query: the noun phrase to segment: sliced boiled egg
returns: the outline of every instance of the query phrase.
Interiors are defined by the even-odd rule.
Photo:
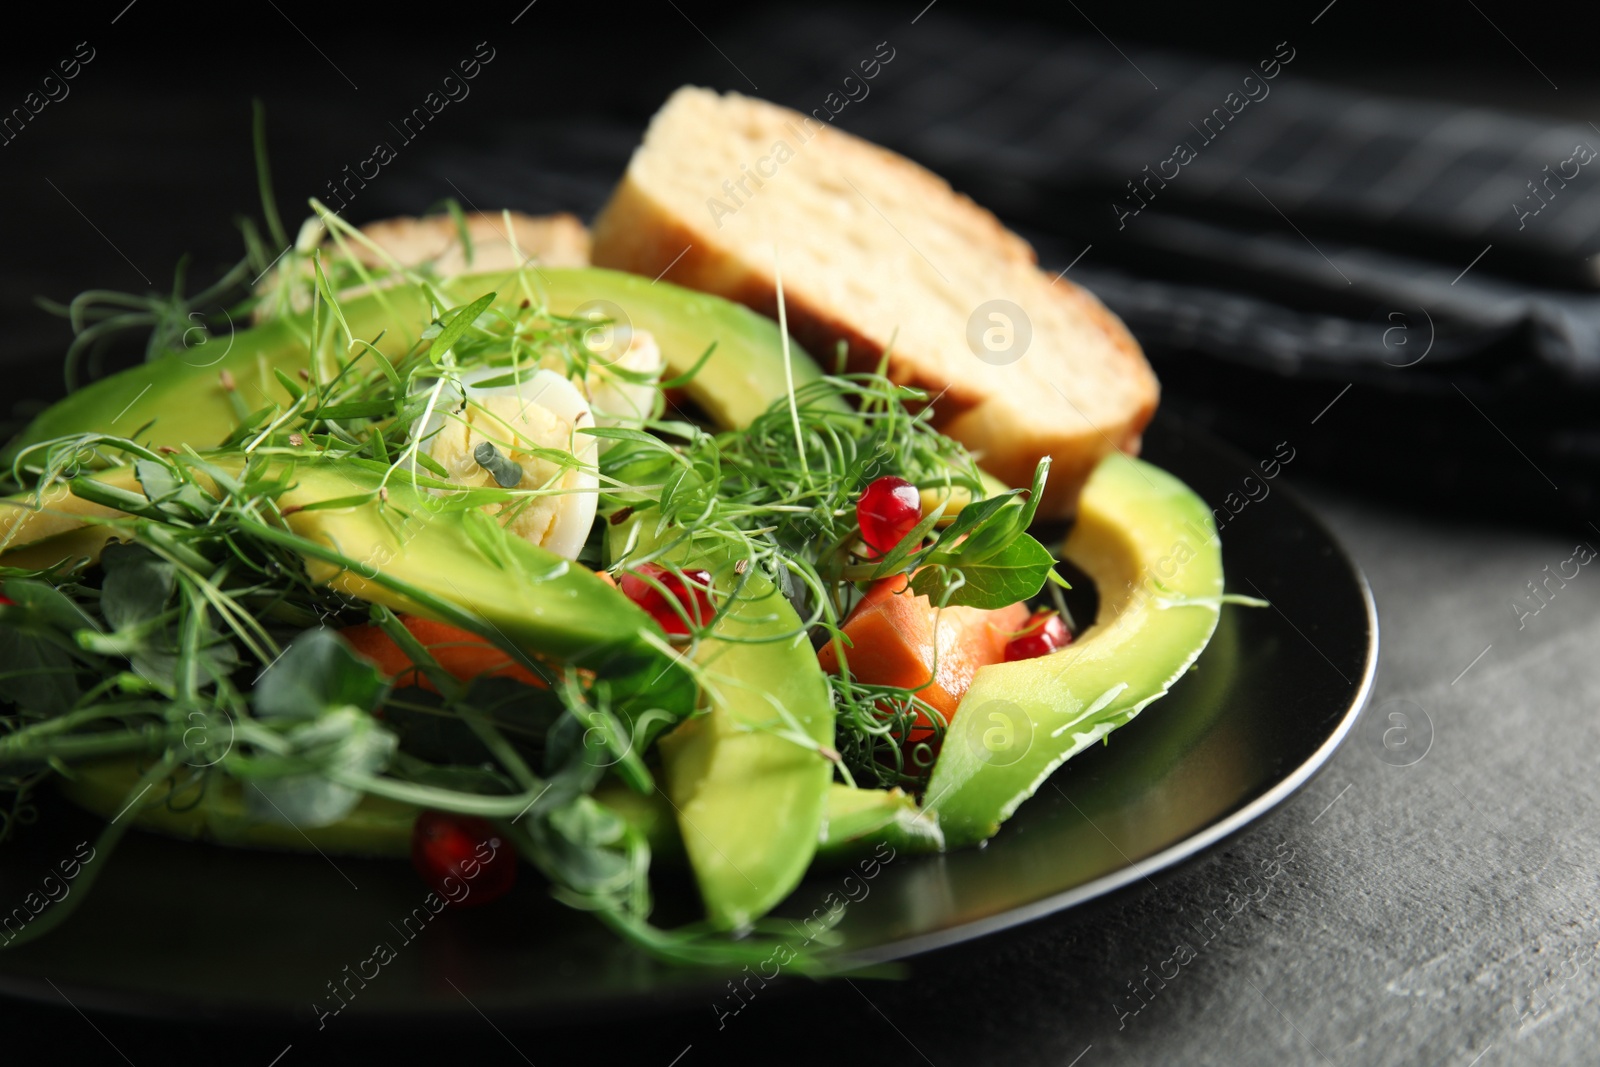
[[[583,381],[598,425],[608,426],[631,422],[635,424],[652,416],[655,397],[659,390],[653,381],[643,382],[628,380],[615,372],[620,369],[635,375],[647,375],[655,380],[664,366],[658,343],[648,331],[631,329],[617,341],[625,339],[627,346],[614,359],[592,360]]]
[[[422,449],[447,470],[451,481],[465,486],[539,490],[539,495],[486,506],[485,511],[509,516],[505,524],[512,533],[568,559],[577,558],[594,523],[598,495],[597,438],[577,431],[596,424],[590,405],[578,387],[562,375],[548,370],[532,370],[517,383],[478,388],[475,383],[508,375],[507,367],[483,367],[462,374],[460,390],[446,384],[436,410],[417,431]],[[575,457],[581,466],[566,466],[534,453],[538,449],[563,451]]]

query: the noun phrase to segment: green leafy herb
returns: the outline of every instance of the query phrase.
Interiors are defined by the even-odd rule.
[[[984,609],[998,609],[1031,597],[1038,593],[1055,563],[1051,553],[1031,536],[1020,534],[994,553],[960,566],[940,564],[919,572],[912,581],[912,590],[937,602],[944,601]]]
[[[462,420],[473,401],[462,383],[515,385],[541,367],[584,381],[595,358],[584,339],[596,321],[557,314],[531,299],[497,306],[495,292],[452,306],[428,268],[406,269],[321,204],[291,247],[274,209],[259,112],[257,142],[268,245],[247,225],[248,258],[213,287],[184,300],[181,265],[170,298],[86,294],[64,309],[76,331],[68,372],[123,330],[149,327],[149,354],[208,342],[220,325],[214,309],[247,278],[271,271],[260,292],[236,299],[225,316],[280,318],[310,355],[305,381],[277,372],[278,400],[255,410],[224,380],[238,422],[220,454],[158,454],[129,440],[92,435],[35,445],[16,461],[17,486],[38,501],[59,489],[120,514],[93,522],[117,539],[98,556],[42,572],[0,568],[11,605],[0,607],[0,675],[15,711],[0,717],[0,783],[19,812],[33,783],[77,760],[119,755],[150,761],[149,798],[131,797],[134,811],[224,776],[241,783],[254,816],[309,827],[342,819],[364,795],[492,818],[564,899],[661,958],[721,966],[760,962],[771,950],[761,931],[741,942],[692,927],[664,931],[650,922],[649,843],[595,794],[607,775],[646,795],[655,789],[650,745],[691,710],[690,672],[661,673],[662,657],[618,661],[597,672],[539,658],[485,627],[471,607],[424,591],[325,541],[297,534],[292,513],[374,508],[404,553],[407,531],[433,514],[466,512],[459,552],[501,569],[508,584],[551,578],[503,552],[509,518],[560,488],[524,488],[518,452],[565,469],[579,465],[572,454],[517,437],[473,451],[495,484],[462,488],[429,452],[431,428]],[[795,387],[743,431],[712,434],[680,414],[580,430],[607,443],[600,462],[599,525],[580,559],[624,567],[691,554],[733,562],[732,588],[717,588],[713,618],[688,618],[690,644],[717,630],[748,581],[772,581],[797,608],[800,630],[744,640],[830,641],[872,581],[911,571],[914,590],[945,606],[997,607],[1034,596],[1053,571],[1049,553],[1027,534],[1049,465],[1042,464],[1029,490],[994,493],[966,450],[931,427],[926,395],[876,375],[839,375]],[[865,684],[851,676],[830,678],[839,724],[837,763],[846,779],[918,789],[925,783],[946,723],[914,690]],[[387,608],[355,601],[324,584],[328,570],[358,574],[385,598],[482,634],[537,674],[548,688],[537,691],[496,678],[458,682]],[[398,276],[425,287],[434,324],[392,359],[351,331],[339,294]],[[886,473],[950,497],[885,559],[864,551],[854,509],[862,489]],[[334,633],[358,620],[381,627],[436,690],[395,692]],[[306,464],[341,464],[375,475],[376,489],[285,506],[280,500]],[[101,471],[132,465],[136,482],[110,483]],[[612,365],[603,372],[630,384],[653,378]],[[662,385],[684,386],[714,353],[712,346],[691,370]],[[822,964],[803,954],[790,968],[810,972]],[[101,838],[109,849],[131,819]],[[13,819],[0,808],[0,838]],[[929,736],[907,744],[914,725]]]
[[[449,352],[460,338],[474,325],[479,316],[491,306],[497,294],[491,292],[484,295],[455,313],[434,339],[430,351],[431,357],[436,364],[440,363],[445,353]]]

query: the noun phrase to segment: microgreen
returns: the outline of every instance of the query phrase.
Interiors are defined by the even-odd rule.
[[[490,474],[501,488],[513,488],[519,485],[523,477],[522,467],[501,454],[491,441],[482,441],[474,451],[474,460]]]
[[[616,442],[602,459],[601,472],[613,481],[600,497],[601,514],[620,520],[611,529],[612,559],[625,569],[686,558],[731,560],[735,575],[763,574],[786,595],[802,619],[802,632],[723,640],[841,640],[839,626],[870,581],[915,571],[915,590],[939,605],[996,608],[1035,596],[1054,571],[1051,553],[1025,532],[1049,468],[1042,462],[1030,489],[993,495],[969,453],[931,427],[923,393],[872,374],[829,376],[796,388],[742,430],[712,434],[684,421],[653,421],[643,428],[586,431]],[[844,777],[921,790],[945,723],[913,690],[862,684],[846,674],[832,680]],[[887,473],[970,502],[953,517],[937,507],[890,554],[874,559],[861,544],[854,503],[871,480]],[[713,633],[738,594],[723,589],[722,606],[712,620],[685,619],[694,641]],[[928,741],[903,746],[914,725],[931,730]],[[649,494],[626,488],[629,483],[662,485]]]
[[[264,455],[228,465],[186,455],[149,457],[132,444],[100,438],[62,442],[44,465],[56,469],[55,484],[85,489],[92,480],[64,476],[90,456],[139,455],[143,513],[101,520],[128,543],[108,548],[99,567],[42,576],[5,569],[6,594],[14,603],[0,607],[0,663],[16,711],[0,719],[0,780],[25,806],[26,792],[51,764],[117,754],[147,757],[188,781],[224,774],[244,783],[247,808],[259,818],[310,827],[338,820],[365,794],[496,819],[565,898],[595,912],[644,948],[670,942],[677,957],[705,962],[764,959],[761,942],[726,943],[712,934],[670,935],[649,925],[648,850],[642,839],[589,794],[613,765],[641,791],[653,788],[649,771],[630,739],[652,737],[675,719],[661,712],[643,712],[638,696],[659,683],[624,673],[594,680],[561,670],[555,695],[532,717],[492,683],[456,684],[420,645],[408,649],[425,672],[443,681],[438,706],[407,705],[461,726],[441,764],[399,747],[414,732],[402,713],[399,734],[372,716],[389,694],[385,682],[317,620],[358,622],[349,604],[307,575],[305,559],[316,554],[351,571],[362,565],[286,530],[276,500],[291,484]],[[226,754],[202,765],[196,745],[226,737]],[[440,613],[470,625],[474,619],[449,605],[432,604]],[[405,632],[384,608],[371,616],[393,632]],[[418,603],[432,603],[422,591],[397,585]],[[157,506],[183,500],[182,517]],[[125,826],[99,844],[105,851]]]
[[[531,440],[480,405],[474,390],[519,387],[537,370],[676,388],[691,384],[716,347],[669,382],[600,361],[586,339],[599,323],[546,308],[525,271],[514,280],[525,300],[484,291],[458,303],[428,267],[407,268],[322,204],[290,245],[273,203],[260,110],[255,128],[266,232],[245,225],[249,256],[214,286],[185,299],[181,264],[170,297],[88,293],[60,309],[75,326],[68,373],[120,331],[149,326],[149,354],[209,341],[217,308],[279,321],[309,356],[303,378],[275,371],[282,394],[262,408],[222,377],[237,423],[218,453],[154,451],[131,439],[91,434],[39,443],[16,455],[10,477],[36,508],[66,499],[114,510],[88,520],[116,542],[46,571],[0,567],[10,605],[0,607],[0,678],[14,710],[0,717],[0,790],[14,797],[9,813],[0,807],[0,840],[22,816],[31,787],[74,760],[123,754],[150,761],[155,803],[225,776],[243,784],[247,806],[259,818],[311,826],[340,820],[366,795],[492,819],[547,876],[555,894],[662,958],[721,966],[763,961],[771,949],[761,932],[740,941],[693,926],[666,932],[650,924],[649,844],[595,794],[608,774],[641,794],[654,790],[652,743],[719,683],[715,663],[676,658],[715,632],[722,641],[838,642],[842,672],[828,681],[837,719],[837,748],[820,745],[779,705],[768,731],[831,760],[847,783],[923,789],[947,723],[916,691],[854,679],[840,625],[873,581],[911,572],[914,590],[942,606],[999,607],[1034,596],[1053,573],[1051,554],[1027,534],[1049,467],[1042,463],[1029,490],[995,492],[968,452],[932,427],[928,395],[875,374],[835,374],[798,385],[784,336],[785,395],[740,431],[712,432],[675,412],[574,430],[600,440],[598,522],[581,560],[635,573],[654,561],[683,579],[682,560],[717,562],[710,618],[682,610],[686,640],[641,630],[645,656],[601,672],[531,658],[466,604],[431,593],[295,529],[292,514],[373,508],[393,532],[435,513],[463,513],[459,551],[503,570],[507,584],[546,581],[572,566],[563,560],[545,573],[503,555],[504,525],[541,498],[567,492],[558,479],[530,488],[512,454],[570,470],[583,465],[571,451]],[[485,636],[541,676],[541,691],[498,678],[457,681],[385,606],[352,601],[326,584],[328,572],[357,573],[384,597]],[[944,498],[894,550],[876,557],[862,543],[854,506],[865,486],[889,473]],[[377,294],[397,279],[421,286],[431,302],[428,326],[416,334],[356,335],[340,304],[358,286]],[[394,690],[332,632],[359,621],[380,627],[431,682],[434,691]],[[730,610],[776,587],[802,620],[790,633],[719,634]],[[471,455],[494,484],[463,487],[431,453],[434,436],[469,423],[480,438]],[[284,505],[300,464],[327,464],[362,473],[361,491]],[[258,293],[237,294],[248,275],[265,276]],[[135,478],[113,483],[104,472],[130,466]],[[464,215],[449,204],[470,261]],[[814,972],[823,964],[804,954],[791,967]],[[127,824],[101,838],[109,849]]]

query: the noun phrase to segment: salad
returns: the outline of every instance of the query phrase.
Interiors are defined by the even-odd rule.
[[[229,310],[248,329],[192,336],[135,299],[88,293],[69,309],[80,334],[156,321],[149,361],[74,389],[7,446],[0,526],[0,787],[8,795],[0,837],[16,834],[35,792],[48,784],[108,820],[68,899],[6,921],[5,946],[34,940],[67,919],[130,827],[228,846],[407,856],[444,903],[489,904],[528,876],[652,955],[683,963],[725,967],[768,956],[768,917],[811,869],[877,847],[927,853],[981,844],[1062,764],[1157,700],[1205,648],[1223,602],[1220,551],[1209,508],[1173,476],[1125,454],[1108,457],[1089,479],[1064,546],[1030,533],[1050,462],[1041,460],[1029,486],[1000,485],[965,447],[933,428],[927,391],[813,361],[775,322],[721,298],[613,270],[538,267],[472,272],[450,276],[400,261],[314,201],[316,214],[275,264],[259,240],[236,277],[271,276]],[[652,923],[651,869],[686,863],[701,894],[703,921],[667,929]],[[1065,612],[1063,559],[1096,589],[1093,620]],[[824,956],[801,954],[792,967],[822,969]]]

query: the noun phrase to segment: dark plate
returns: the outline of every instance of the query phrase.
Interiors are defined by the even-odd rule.
[[[781,911],[796,918],[796,941],[805,940],[804,918],[844,906],[841,951],[862,962],[888,961],[978,936],[1088,901],[1190,859],[1265,814],[1300,788],[1329,758],[1356,720],[1369,691],[1377,650],[1377,620],[1364,578],[1322,525],[1280,485],[1255,475],[1270,495],[1244,505],[1222,528],[1228,591],[1271,599],[1272,608],[1226,607],[1211,646],[1166,699],[1058,772],[985,848],[815,872]],[[160,1015],[313,1020],[313,1000],[331,1009],[330,982],[350,990],[345,1016],[426,1018],[474,1013],[565,1021],[590,1011],[660,1005],[722,985],[701,974],[662,967],[626,948],[593,920],[557,905],[530,876],[503,903],[405,925],[425,891],[404,862],[236,851],[134,834],[119,847],[79,912],[57,932],[0,957],[0,992],[59,1000],[58,989],[81,1007]],[[1185,426],[1159,419],[1147,438],[1147,457],[1181,477],[1217,508],[1245,500],[1251,462]],[[8,908],[37,887],[44,872],[96,832],[95,819],[46,801],[39,828],[8,849],[0,879],[0,902]],[[692,890],[682,882],[659,887],[663,913],[691,915]],[[382,941],[396,954],[365,986],[352,976]]]

